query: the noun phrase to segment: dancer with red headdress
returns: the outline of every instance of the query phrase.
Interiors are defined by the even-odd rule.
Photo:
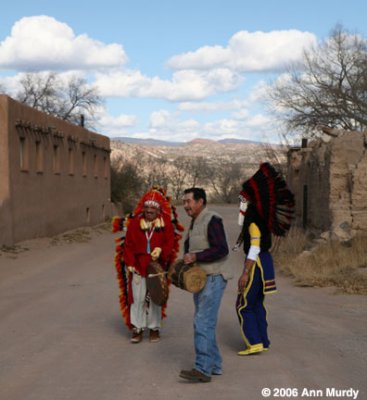
[[[178,221],[175,208],[171,203],[164,190],[153,186],[140,200],[133,213],[125,218],[115,217],[113,221],[113,232],[126,231],[125,235],[117,240],[115,263],[120,289],[120,306],[123,318],[128,328],[132,330],[131,343],[139,343],[143,338],[144,330],[149,329],[150,342],[156,342],[160,340],[161,319],[165,317],[166,303],[162,306],[154,303],[147,288],[148,267],[152,261],[157,261],[165,272],[176,258],[179,247],[178,243],[181,237],[179,232],[184,230]]]
[[[262,352],[269,349],[270,341],[268,337],[266,311],[264,304],[265,295],[276,291],[275,277],[272,257],[270,253],[272,242],[272,234],[276,236],[284,236],[289,229],[293,215],[294,203],[294,197],[280,173],[275,170],[273,166],[268,163],[263,163],[255,174],[249,179],[243,183],[240,195],[240,208],[239,223],[242,228],[236,247],[242,244],[246,256],[243,271],[238,281],[238,294],[236,304],[236,309],[246,349],[239,352],[238,355],[248,355]]]

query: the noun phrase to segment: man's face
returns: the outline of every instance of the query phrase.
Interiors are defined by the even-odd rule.
[[[148,221],[152,221],[157,218],[158,214],[159,214],[159,210],[155,207],[149,206],[147,205],[143,207],[143,211],[145,219]]]
[[[203,199],[195,200],[193,197],[193,193],[188,193],[183,195],[183,205],[186,212],[191,218],[196,218],[200,213],[204,207],[204,204]]]

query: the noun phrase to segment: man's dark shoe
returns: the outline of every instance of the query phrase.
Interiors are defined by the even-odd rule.
[[[209,382],[211,381],[211,377],[206,375],[199,371],[195,369],[191,369],[193,370],[183,370],[181,371],[179,376],[184,379],[186,379],[192,382],[205,382],[203,383]]]
[[[160,331],[158,330],[152,330],[151,328],[149,336],[150,340],[150,342],[154,343],[155,342],[159,342],[160,340]]]
[[[134,329],[132,333],[131,339],[131,343],[135,343],[133,344],[140,343],[142,341],[143,337],[143,330],[140,330]]]

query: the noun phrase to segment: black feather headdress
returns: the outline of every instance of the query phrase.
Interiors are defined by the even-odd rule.
[[[252,204],[255,208],[259,216],[265,223],[270,232],[277,236],[284,236],[290,228],[294,213],[295,202],[293,193],[289,189],[283,177],[271,164],[266,162],[261,164],[259,170],[249,179],[243,183],[240,195]]]

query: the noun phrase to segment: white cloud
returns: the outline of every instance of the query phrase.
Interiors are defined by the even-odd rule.
[[[60,70],[104,68],[121,66],[127,61],[127,57],[122,46],[118,44],[106,44],[90,38],[86,34],[76,36],[73,31],[68,25],[48,16],[33,16],[22,18],[14,24],[10,36],[0,43],[0,68],[29,71],[42,70]]]
[[[269,87],[269,83],[266,82],[262,80],[259,80],[254,86],[251,91],[251,92],[247,98],[247,103],[252,104],[259,102],[263,102],[267,100],[268,96]]]
[[[231,37],[227,47],[215,46],[207,46],[200,48],[196,51],[174,56],[168,62],[169,67],[176,70],[187,69],[208,70],[214,68],[227,68],[239,72],[270,71],[275,71],[280,69],[292,62],[297,62],[301,57],[304,49],[316,43],[316,37],[312,33],[295,30],[284,30],[282,31],[262,32],[260,31],[256,32],[240,31]]]
[[[250,116],[246,121],[246,125],[249,127],[258,128],[267,127],[273,122],[270,116],[262,114],[257,114],[253,116]]]
[[[139,121],[135,115],[122,114],[115,116],[107,114],[106,110],[100,110],[96,116],[101,133],[114,136],[154,137],[160,139],[186,141],[196,138],[204,138],[219,139],[227,137],[257,140],[262,140],[268,133],[273,131],[274,121],[263,113],[262,103],[270,87],[263,81],[258,82],[246,96],[234,91],[240,88],[244,81],[244,73],[251,71],[263,71],[278,70],[287,63],[299,60],[304,48],[316,42],[315,35],[297,30],[265,32],[252,32],[240,31],[231,37],[226,47],[218,46],[206,46],[189,53],[174,56],[167,63],[174,70],[170,79],[164,79],[159,76],[147,76],[140,71],[123,68],[128,59],[122,46],[118,44],[105,44],[90,38],[85,34],[77,36],[68,25],[48,16],[24,17],[14,24],[11,34],[0,43],[0,69],[10,69],[24,71],[53,70],[64,71],[61,76],[66,76],[76,70],[85,75],[89,72],[88,81],[98,88],[100,97],[150,98],[161,99],[179,103],[176,112],[159,110],[150,114],[149,122],[138,109]],[[16,94],[20,78],[25,75],[20,73],[16,76],[0,78],[0,84],[7,88],[10,94]],[[209,122],[200,122],[192,118],[185,118],[186,112],[199,113],[211,113]],[[234,92],[232,100],[224,101],[220,98],[220,94]],[[199,121],[206,121],[202,114]],[[285,74],[279,79],[287,79]],[[217,96],[211,101],[210,96]]]
[[[164,80],[158,77],[148,77],[143,75],[140,71],[134,70],[121,70],[108,73],[98,73],[96,76],[96,84],[102,96],[113,97],[148,97],[165,99],[171,101],[179,101],[200,100],[217,93],[225,92],[236,89],[243,80],[238,74],[223,68],[221,69],[215,69],[208,72],[189,70],[184,70],[174,73],[171,80]]]
[[[172,115],[169,111],[165,110],[161,110],[159,111],[153,112],[150,117],[150,124],[151,128],[156,129],[154,128],[159,128],[166,125],[170,122],[174,121],[174,119]]]
[[[0,85],[4,88],[6,93],[11,96],[15,97],[15,96],[18,91],[20,87],[19,84],[20,76],[19,74],[15,76],[8,76],[0,77]]]
[[[200,111],[201,112],[213,112],[233,110],[238,110],[248,106],[248,102],[243,100],[236,99],[231,101],[225,102],[183,102],[178,105],[178,109],[181,111],[196,112]]]
[[[216,121],[203,124],[201,131],[202,136],[218,140],[220,139],[229,138],[243,139],[259,141],[269,140],[273,136],[272,140],[276,141],[275,135],[272,135],[274,122],[271,118],[261,114],[249,115],[244,114],[242,118],[234,119],[236,118],[228,118],[216,120]]]
[[[120,136],[128,134],[129,130],[135,128],[138,122],[137,116],[133,115],[126,114],[122,114],[115,116],[110,115],[105,107],[101,106],[95,113],[95,119],[97,123],[98,131],[103,134],[112,137],[116,136]]]
[[[229,49],[224,48],[220,46],[205,46],[193,52],[189,52],[184,54],[174,56],[169,59],[167,63],[167,66],[173,69],[179,70],[180,69],[194,69],[203,70],[210,69],[221,66],[229,64],[230,57],[230,53]]]
[[[233,136],[238,134],[239,125],[240,125],[238,121],[231,119],[221,119],[214,122],[207,123],[203,126],[203,130],[205,133],[205,135],[210,137],[221,136],[223,135],[227,137],[233,137]]]
[[[99,124],[100,124],[109,128],[114,130],[119,129],[123,129],[127,127],[132,127],[136,125],[137,121],[137,117],[133,115],[122,114],[115,117],[107,114],[99,117]]]
[[[179,112],[170,112],[166,110],[159,110],[151,114],[150,119],[149,126],[146,132],[134,133],[131,136],[143,138],[149,137],[157,139],[175,141],[189,141],[196,138],[205,138],[217,140],[228,138],[255,140],[261,141],[265,138],[269,138],[273,121],[265,115],[259,114],[243,116],[242,120],[229,117],[205,123],[201,123],[193,119],[182,120]]]
[[[172,113],[166,110],[158,110],[160,111],[153,112],[150,117],[149,128],[150,134],[159,134],[159,135],[163,132],[168,135],[168,138],[177,136],[186,137],[187,134],[191,134],[194,132],[196,132],[200,125],[197,121],[192,119],[186,120],[180,120],[178,113]]]
[[[250,111],[248,109],[244,108],[242,109],[241,109],[232,113],[232,116],[234,119],[243,120],[249,117],[250,113]]]

